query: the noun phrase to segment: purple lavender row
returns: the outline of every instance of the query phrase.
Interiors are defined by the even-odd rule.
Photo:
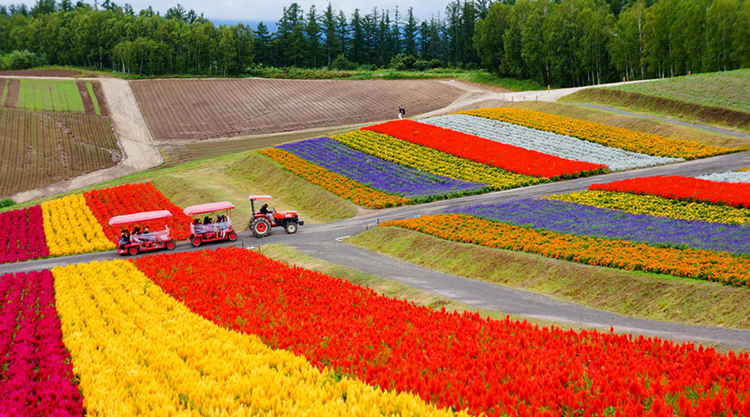
[[[487,184],[463,181],[437,175],[413,169],[363,153],[346,146],[335,140],[328,138],[319,138],[278,146],[282,149],[313,163],[377,190],[409,198],[424,198],[443,195],[473,193],[486,188]]]
[[[0,277],[0,298],[2,305],[0,312],[0,399],[0,415],[49,416],[83,415],[83,405],[81,393],[73,382],[73,375],[70,357],[63,344],[61,326],[55,306],[53,274],[46,270],[41,272],[6,274]]]
[[[494,220],[518,226],[539,228],[554,232],[597,237],[608,239],[618,239],[647,244],[721,251],[739,254],[750,254],[750,229],[744,226],[688,220],[674,219],[643,214],[638,215],[609,209],[604,209],[572,203],[547,200],[522,200],[510,202],[466,207],[451,211]]]
[[[49,250],[46,243],[46,237],[43,225],[43,217],[41,207],[37,205],[29,208],[0,213],[0,227],[3,231],[0,235],[0,263],[21,261],[49,256]]]

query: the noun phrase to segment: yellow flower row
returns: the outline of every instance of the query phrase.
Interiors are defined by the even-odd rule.
[[[675,157],[694,159],[740,151],[745,149],[733,148],[721,148],[631,130],[618,127],[561,116],[522,109],[499,107],[465,111],[460,113],[492,119],[579,138],[608,146],[649,155]]]
[[[750,210],[699,202],[691,202],[664,198],[651,195],[637,195],[630,193],[626,193],[603,191],[584,191],[582,192],[552,196],[548,199],[588,205],[603,208],[607,208],[624,211],[636,214],[643,214],[689,220],[701,220],[711,222],[734,224],[750,223]]]
[[[326,169],[308,162],[282,149],[272,148],[256,151],[256,152],[270,158],[283,166],[283,168],[308,181],[334,194],[352,201],[356,204],[370,208],[376,209],[410,204],[412,200],[407,198],[388,194],[378,191]]]
[[[410,415],[450,415],[450,411],[438,410],[414,395],[385,392],[354,379],[339,378],[327,369],[319,370],[302,357],[287,351],[270,349],[255,336],[237,333],[220,327],[192,312],[184,305],[163,292],[129,261],[111,261],[54,268],[56,304],[61,319],[64,343],[70,352],[88,415],[132,416],[137,414],[160,415],[377,415],[387,414]]]
[[[109,250],[115,248],[114,244],[107,239],[102,227],[88,206],[83,194],[76,194],[42,203],[43,223],[48,247],[52,256],[70,255],[102,250]]]
[[[422,146],[387,135],[367,130],[359,130],[331,137],[350,147],[388,161],[438,175],[461,180],[484,183],[489,185],[496,190],[515,188],[547,182],[547,178],[538,178],[510,172],[488,165],[462,158],[427,147]]]
[[[750,167],[748,168],[738,170],[738,172],[746,172],[750,171]]]

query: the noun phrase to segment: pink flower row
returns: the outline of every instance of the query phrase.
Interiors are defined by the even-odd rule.
[[[28,208],[0,213],[0,227],[2,231],[0,235],[0,264],[10,262],[22,261],[49,256],[49,250],[46,243],[46,236],[44,230],[41,205]]]
[[[52,273],[46,270],[41,272],[7,274],[0,276],[0,396],[0,415],[48,416],[53,415],[83,415],[82,395],[74,383],[70,357],[63,344],[61,326],[55,306],[54,279]]]

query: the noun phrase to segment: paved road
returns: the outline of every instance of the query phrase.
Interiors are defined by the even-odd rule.
[[[259,240],[248,233],[242,233],[235,245],[248,248],[267,243],[285,243],[315,257],[391,279],[417,289],[479,308],[576,325],[609,329],[610,325],[618,331],[669,338],[677,341],[718,342],[731,348],[750,348],[750,331],[743,331],[701,326],[692,326],[636,319],[593,309],[576,304],[560,301],[548,296],[429,270],[341,242],[336,239],[357,234],[377,226],[378,222],[439,213],[465,205],[507,201],[522,198],[534,198],[586,189],[591,183],[603,183],[640,176],[679,174],[693,176],[719,171],[750,167],[750,153],[746,152],[663,166],[616,173],[440,201],[413,206],[407,206],[375,211],[369,211],[350,219],[326,224],[302,226],[296,235],[289,235],[277,229],[269,237]],[[61,265],[119,258],[115,251],[110,251],[62,258],[56,258],[12,264],[0,265],[0,273],[46,269]],[[177,251],[197,251],[187,242],[179,242]],[[231,245],[226,244],[206,246],[212,248]]]

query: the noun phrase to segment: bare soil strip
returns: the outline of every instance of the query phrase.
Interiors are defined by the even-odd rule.
[[[19,80],[15,79],[10,79],[8,85],[8,90],[4,106],[10,108],[15,108],[17,105],[20,86]]]
[[[93,90],[99,105],[101,113],[101,116],[110,116],[109,111],[109,107],[107,103],[106,97],[103,91],[101,83],[97,81],[93,81],[92,84]]]
[[[85,82],[81,80],[76,80],[76,84],[83,102],[85,114],[88,115],[94,115],[96,114],[92,98],[90,96]]]
[[[170,79],[133,81],[132,87],[155,139],[159,141],[190,140],[245,136],[378,121],[396,118],[398,106],[404,106],[408,116],[432,111],[446,107],[463,94],[464,90],[448,83],[432,80],[377,80],[357,81],[252,79],[223,79],[201,80]]]
[[[81,71],[61,69],[36,69],[34,70],[24,70],[0,71],[0,76],[10,76],[33,77],[63,77],[67,78],[78,77],[108,77],[105,75],[98,75],[85,71]]]

